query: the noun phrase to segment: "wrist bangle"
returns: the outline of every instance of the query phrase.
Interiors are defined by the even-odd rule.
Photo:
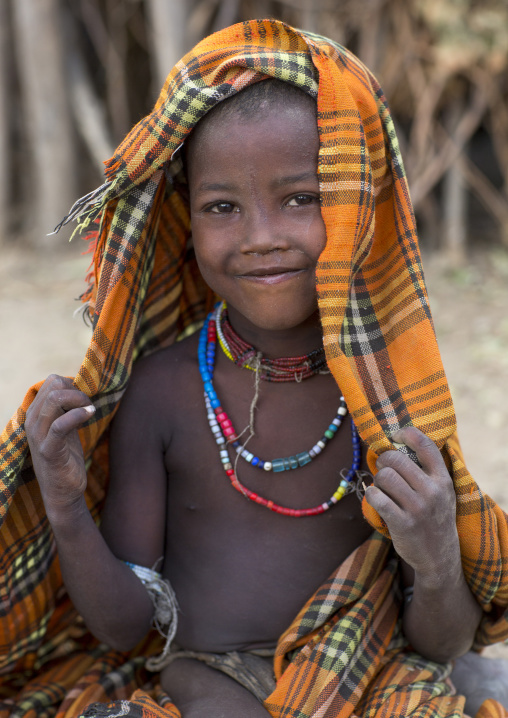
[[[148,658],[146,662],[147,669],[156,672],[162,668],[164,660],[169,653],[171,645],[177,631],[178,617],[178,605],[175,593],[168,580],[163,578],[162,574],[152,569],[124,561],[127,566],[135,573],[147,590],[155,609],[153,621],[154,626],[165,639],[165,644],[161,655]]]

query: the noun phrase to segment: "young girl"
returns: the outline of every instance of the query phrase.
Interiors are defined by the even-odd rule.
[[[87,298],[95,329],[91,349],[76,381],[52,376],[42,385],[27,412],[25,427],[47,519],[39,534],[54,538],[65,588],[93,636],[117,651],[132,651],[156,620],[168,637],[165,643],[142,648],[162,687],[157,694],[136,694],[132,703],[90,706],[82,715],[132,715],[235,716],[462,715],[464,697],[453,696],[449,661],[467,652],[475,641],[486,644],[507,636],[506,517],[476,486],[464,468],[454,433],[453,410],[434,339],[403,170],[386,104],[374,79],[352,55],[328,42],[267,20],[234,26],[205,40],[172,71],[153,114],[131,132],[108,167],[108,184],[82,202],[75,212],[100,217],[95,258],[95,282]],[[93,700],[116,697],[110,686],[133,682],[128,668],[119,668],[102,681],[102,694],[86,675],[72,689],[58,715],[76,716]],[[99,531],[96,520],[109,452],[109,484]],[[503,715],[491,700],[483,715]],[[122,396],[111,431],[108,424]],[[51,592],[60,577],[50,576]]]

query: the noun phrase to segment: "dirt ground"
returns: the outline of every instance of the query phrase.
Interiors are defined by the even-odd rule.
[[[448,272],[438,260],[430,258],[425,262],[427,283],[440,346],[456,407],[459,431],[469,469],[478,483],[508,512],[508,285],[508,251],[497,251],[475,256],[469,265],[460,271]],[[83,246],[77,240],[55,257],[38,257],[28,251],[10,248],[0,250],[0,325],[4,348],[0,355],[0,425],[4,425],[13,413],[30,385],[52,373],[75,375],[91,335],[80,314],[73,315],[81,304],[75,300],[85,287],[84,280],[90,257],[80,255]],[[508,657],[508,647],[499,645],[488,649],[489,655]]]

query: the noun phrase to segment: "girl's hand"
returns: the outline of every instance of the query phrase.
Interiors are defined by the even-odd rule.
[[[452,480],[436,445],[419,430],[413,427],[406,427],[392,436],[396,442],[405,444],[415,451],[422,468],[418,467],[408,456],[397,451],[386,451],[376,461],[378,472],[374,478],[374,484],[366,488],[366,500],[376,510],[387,525],[396,551],[421,577],[425,577],[431,582],[439,581],[461,556],[455,520],[456,508],[456,498]]]
[[[83,453],[77,430],[82,425],[93,415],[95,408],[88,397],[74,387],[72,380],[52,374],[45,381],[27,412],[25,427],[32,458],[34,470],[40,486],[42,496],[48,516],[72,506],[81,500],[87,483]]]

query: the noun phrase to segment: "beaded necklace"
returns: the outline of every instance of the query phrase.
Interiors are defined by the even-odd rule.
[[[242,445],[238,439],[231,437],[230,442],[235,451],[244,459],[252,465],[267,471],[279,472],[297,468],[309,463],[320,454],[327,444],[334,436],[348,412],[345,402],[344,397],[340,397],[340,405],[334,418],[319,441],[310,450],[288,457],[265,461],[256,456]],[[322,362],[309,360],[312,355],[322,354],[324,360],[324,350],[321,348],[306,356],[285,358],[274,360],[263,359],[258,363],[258,367],[264,363],[265,371],[258,370],[261,379],[274,382],[299,381],[314,374],[322,371]],[[248,368],[243,362],[239,363],[227,353],[232,343],[226,339],[226,332],[230,335],[236,346],[242,346],[242,357],[251,357],[257,353],[255,349],[238,336],[230,324],[225,309],[225,301],[216,307],[213,319],[221,348],[232,361],[240,366]],[[277,362],[276,372],[272,374],[272,362]],[[224,331],[228,325],[230,330]]]
[[[231,462],[227,448],[227,443],[237,444],[236,451],[251,464],[256,457],[241,446],[230,419],[222,407],[213,386],[213,378],[217,337],[218,315],[212,311],[207,318],[200,333],[198,352],[199,368],[204,385],[207,416],[211,430],[219,447],[221,461],[233,487],[249,499],[277,513],[294,517],[310,516],[320,514],[328,510],[341,499],[360,466],[361,458],[360,440],[353,422],[351,422],[353,453],[353,464],[329,500],[317,506],[306,509],[293,509],[279,505],[250,490],[239,481]],[[281,471],[305,465],[321,452],[325,445],[335,434],[342,419],[347,413],[343,397],[336,418],[339,424],[331,424],[335,430],[328,429],[331,435],[325,435],[312,450],[315,456],[309,451],[295,456],[269,462],[262,462],[264,470],[273,470],[274,462],[282,462],[275,471]],[[253,457],[248,459],[244,452]],[[318,446],[319,451],[313,451]],[[266,464],[272,465],[266,469]]]
[[[317,373],[329,373],[326,362],[324,348],[320,347],[307,355],[295,357],[268,359],[259,354],[255,348],[250,345],[238,335],[230,324],[227,312],[226,304],[223,300],[217,307],[215,319],[218,338],[222,349],[226,356],[238,366],[254,371],[259,371],[260,378],[267,381],[280,382],[301,381],[312,376]],[[256,361],[257,366],[252,366],[252,361]]]

